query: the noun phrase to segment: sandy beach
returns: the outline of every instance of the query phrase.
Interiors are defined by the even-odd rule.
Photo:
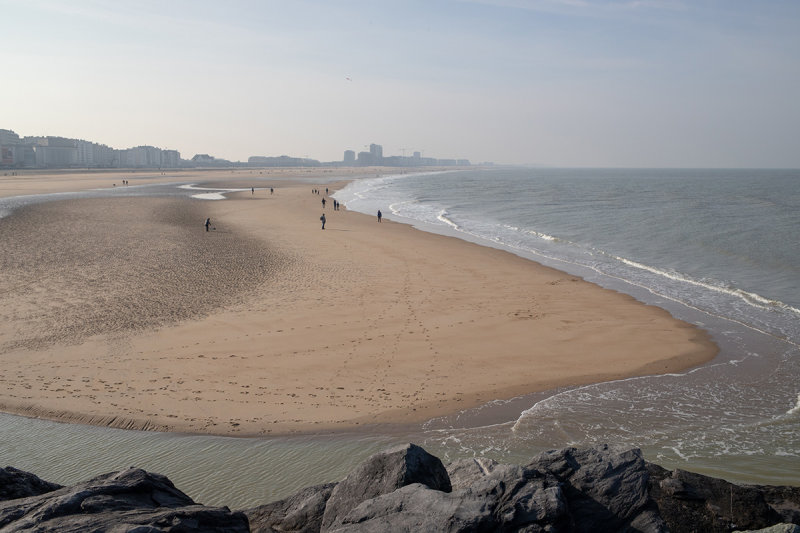
[[[231,435],[259,435],[346,430],[379,424],[415,423],[490,401],[557,387],[687,369],[712,359],[718,350],[704,331],[674,319],[665,311],[502,251],[416,230],[409,226],[333,208],[331,200],[324,209],[308,182],[297,183],[296,176],[331,176],[328,170],[183,173],[179,176],[141,173],[125,175],[132,185],[162,181],[195,181],[231,187],[258,187],[255,192],[234,193],[225,201],[138,197],[54,201],[25,207],[0,220],[4,248],[0,261],[0,362],[0,410],[24,415],[115,427]],[[0,197],[121,185],[121,174],[0,176]],[[206,232],[201,222],[211,217],[213,230]],[[318,218],[324,212],[328,221],[323,232]]]

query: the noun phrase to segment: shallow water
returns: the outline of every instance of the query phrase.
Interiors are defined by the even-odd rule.
[[[338,480],[362,460],[371,454],[401,440],[381,436],[335,437],[293,437],[269,439],[253,439],[132,431],[53,422],[0,414],[0,457],[4,463],[36,474],[43,479],[66,485],[88,479],[93,476],[133,466],[166,475],[181,490],[198,502],[208,505],[226,505],[236,510],[273,501],[311,484]]]

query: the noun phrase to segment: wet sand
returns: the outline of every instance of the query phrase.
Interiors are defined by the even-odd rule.
[[[115,427],[233,435],[262,435],[354,429],[367,426],[415,423],[489,401],[557,387],[690,368],[713,358],[717,350],[705,332],[674,319],[667,312],[505,252],[415,230],[408,226],[326,206],[326,230],[320,230],[321,197],[310,192],[314,185],[293,182],[292,174],[275,171],[275,189],[233,194],[229,200],[214,202],[174,198],[135,198],[66,200],[30,206],[0,220],[4,252],[0,258],[0,363],[0,409],[12,413]],[[79,189],[89,183],[109,185],[107,176],[42,176],[9,188],[0,176],[0,195]],[[230,186],[265,186],[241,172],[202,173],[199,178]],[[201,222],[209,215],[214,229],[206,233]],[[295,170],[293,176],[314,174]]]

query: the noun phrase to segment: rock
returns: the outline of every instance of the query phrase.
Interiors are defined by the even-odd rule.
[[[213,508],[197,505],[187,496],[176,488],[166,477],[136,469],[103,475],[76,485],[33,496],[0,502],[0,530],[10,533],[19,531],[34,532],[72,532],[95,531],[153,533],[162,531],[179,532],[239,532],[249,531],[247,517],[242,513],[234,513],[225,508]]]
[[[569,531],[569,519],[564,498],[557,481],[534,471],[526,470],[518,466],[502,465],[468,487],[449,493],[434,490],[419,484],[408,485],[391,493],[363,502],[342,519],[341,524],[330,530],[336,533],[418,531],[435,532],[439,531],[456,532],[531,531]]]
[[[758,530],[782,522],[800,522],[800,487],[765,487],[733,484],[723,480],[681,470],[668,471],[657,465],[647,464],[651,475],[649,491],[669,529],[674,533],[695,531],[726,532],[736,529]]]
[[[755,530],[747,530],[745,531],[737,530],[732,533],[800,533],[800,526],[793,524],[789,523],[787,524],[777,524],[763,529]]]
[[[321,531],[337,533],[417,531],[436,532],[512,531],[537,532],[610,531],[628,532],[705,531],[729,531],[730,521],[713,520],[721,510],[721,500],[707,491],[717,483],[730,490],[730,483],[680,471],[670,472],[647,463],[639,450],[612,446],[576,449],[570,448],[539,454],[526,466],[506,465],[480,458],[457,461],[447,467],[448,483],[425,481],[440,479],[439,475],[430,476],[430,471],[438,472],[438,463],[416,446],[411,445],[372,456],[332,490],[324,512]],[[741,516],[758,516],[764,523],[782,516],[788,522],[800,509],[800,487],[756,487],[754,496],[742,500]],[[315,496],[313,492],[279,502],[270,510],[273,528],[258,531],[283,530],[283,518],[289,516],[313,519],[306,530],[301,520],[292,521],[286,531],[316,531],[322,496],[312,505],[305,503]],[[424,461],[428,466],[415,469],[416,474],[402,473],[409,463],[419,464]],[[742,519],[741,524],[754,524],[762,522]],[[411,482],[414,476],[425,478],[420,482]]]
[[[453,490],[457,490],[468,486],[492,472],[499,464],[495,461],[490,459],[480,458],[461,459],[446,466]]]
[[[563,485],[573,524],[574,531],[622,531],[628,529],[659,532],[667,530],[666,525],[659,515],[656,505],[649,497],[648,488],[649,473],[640,450],[605,445],[596,447],[579,449],[570,448],[542,453],[527,466],[554,475]]]
[[[451,498],[449,493],[433,490],[421,484],[411,484],[394,491],[363,502],[344,517],[328,531],[337,533],[354,532],[364,533],[383,532],[442,531],[446,524],[447,531],[479,531],[480,518],[479,509],[464,509],[468,512],[458,512],[470,504],[458,498]]]
[[[275,531],[305,533],[319,532],[321,527],[323,514],[328,500],[336,484],[331,483],[307,488],[288,498],[275,502],[244,511],[249,520],[251,533],[271,533]]]
[[[0,501],[2,501],[39,495],[62,488],[62,486],[42,480],[33,474],[19,470],[9,466],[0,470]]]
[[[414,444],[409,444],[372,455],[334,488],[327,503],[323,517],[321,531],[326,531],[337,525],[344,516],[362,502],[414,483],[420,483],[432,489],[447,492],[451,491],[451,484],[446,470],[440,460]]]
[[[769,506],[779,514],[783,523],[800,524],[800,488],[796,487],[780,486],[753,486],[757,489],[760,490]]]

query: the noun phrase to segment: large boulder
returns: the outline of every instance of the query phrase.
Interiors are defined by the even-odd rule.
[[[681,470],[668,471],[658,465],[648,464],[651,475],[649,491],[657,505],[661,515],[673,533],[704,531],[711,533],[735,530],[758,530],[783,522],[800,524],[800,487],[768,487],[734,484],[723,480]]]
[[[0,470],[0,501],[4,501],[38,495],[53,491],[62,488],[62,486],[42,480],[34,474],[22,471],[9,466]]]
[[[323,516],[327,502],[336,484],[330,483],[306,488],[291,497],[244,511],[249,520],[251,533],[271,533],[275,531],[298,533],[316,533],[320,531]]]
[[[452,489],[446,469],[439,459],[433,456],[417,445],[407,444],[373,455],[361,464],[334,488],[327,503],[323,517],[321,530],[326,531],[339,524],[343,517],[362,502],[393,491],[410,484],[419,483],[432,489],[447,492]]]
[[[511,531],[544,532],[569,531],[570,524],[565,500],[558,482],[549,476],[514,465],[501,465],[467,487],[448,493],[431,489],[421,484],[413,484],[363,502],[342,518],[339,524],[330,530],[335,533],[376,532],[484,532]]]
[[[176,488],[166,477],[136,469],[129,469],[124,471],[99,476],[88,481],[42,494],[8,501],[0,502],[0,529],[4,532],[76,532],[95,531],[151,533],[160,532],[249,532],[247,517],[242,513],[232,512],[226,508],[213,508],[197,505],[187,496]]]
[[[666,525],[658,514],[658,509],[648,492],[649,472],[640,450],[615,446],[604,445],[590,448],[568,448],[545,452],[537,456],[527,467],[549,473],[562,483],[573,525],[573,531],[623,531],[628,529],[657,532],[667,531]]]

